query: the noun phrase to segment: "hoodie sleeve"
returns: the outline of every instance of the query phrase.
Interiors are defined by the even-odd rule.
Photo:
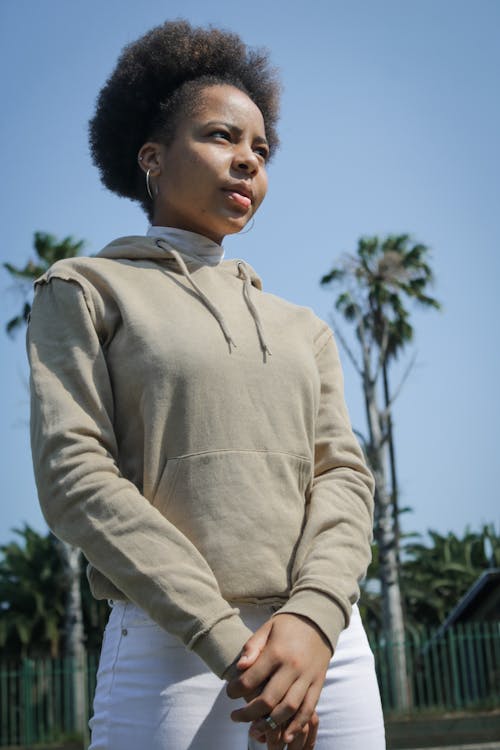
[[[180,638],[187,648],[196,652],[218,676],[222,676],[252,633],[243,623],[237,611],[223,598],[211,569],[192,543],[154,508],[132,483],[121,474],[117,461],[118,450],[113,427],[113,392],[105,358],[96,329],[96,310],[89,287],[70,279],[44,276],[38,281],[27,336],[27,346],[31,369],[31,437],[34,468],[40,503],[48,525],[59,538],[81,549],[91,564],[102,573],[129,599],[142,608],[160,625]]]
[[[325,324],[316,341],[316,358],[320,379],[320,400],[316,423],[314,455],[314,473],[304,529],[299,543],[292,572],[292,591],[288,602],[274,614],[292,613],[304,616],[315,622],[326,637],[334,652],[340,631],[348,625],[352,606],[359,597],[359,582],[365,574],[371,558],[374,480],[366,465],[361,449],[352,431],[343,393],[343,376],[336,344],[330,329]]]

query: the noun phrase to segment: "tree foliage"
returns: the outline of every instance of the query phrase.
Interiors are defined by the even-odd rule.
[[[59,542],[53,534],[42,535],[26,524],[22,529],[15,529],[14,534],[20,538],[0,547],[0,657],[5,658],[45,655],[57,657],[64,653],[64,633],[68,585]],[[100,645],[108,611],[107,602],[97,601],[91,595],[84,568],[81,572],[81,584],[86,647],[91,650],[97,650]]]
[[[15,529],[14,533],[21,539],[1,546],[0,551],[2,558],[0,562],[0,652],[7,656],[49,654],[54,657],[60,654],[61,619],[64,615],[66,588],[55,537],[52,535],[42,536],[26,525],[21,529]]]
[[[424,292],[433,281],[433,273],[426,259],[429,249],[422,243],[412,244],[409,234],[388,235],[383,241],[377,236],[363,237],[359,240],[356,255],[345,255],[340,265],[331,269],[321,280],[321,285],[331,285],[335,282],[342,290],[336,298],[335,307],[349,323],[354,323],[358,340],[365,346],[368,338],[376,344],[376,349],[383,362],[396,357],[408,342],[412,341],[414,332],[409,312],[403,303],[403,298],[412,299],[426,307],[440,308],[439,302]]]
[[[70,236],[59,241],[53,234],[41,232],[34,232],[34,247],[36,258],[29,260],[22,268],[7,262],[2,265],[19,286],[19,290],[24,299],[20,313],[7,322],[6,329],[8,334],[12,335],[27,323],[31,309],[31,292],[34,280],[44,274],[52,264],[59,260],[79,255],[84,245],[84,240],[76,241]]]
[[[461,538],[450,531],[446,536],[433,530],[429,530],[430,546],[419,541],[408,544],[405,550],[405,559],[401,577],[406,607],[416,624],[439,625],[444,621],[454,607],[487,567],[500,567],[500,536],[496,533],[494,525],[484,525],[479,532],[473,532],[468,526]]]
[[[424,541],[421,534],[412,534],[407,537],[409,541],[405,544],[400,569],[400,582],[405,612],[406,627],[415,630],[422,626],[433,628],[442,624],[456,605],[485,570],[494,567],[500,567],[500,535],[492,524],[486,524],[478,531],[472,531],[468,526],[461,537],[452,532],[442,534],[432,529],[428,531],[428,542]],[[373,632],[381,632],[381,612],[378,579],[378,551],[374,545],[372,563],[362,587],[361,604],[369,629]]]

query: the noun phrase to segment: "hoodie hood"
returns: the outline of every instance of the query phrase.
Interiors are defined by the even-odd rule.
[[[119,238],[105,246],[96,256],[114,259],[164,261],[170,259],[175,261],[176,252],[181,254],[188,266],[203,264],[194,254],[183,250],[181,246],[160,237],[136,236],[132,235]],[[244,265],[247,271],[251,285],[261,291],[263,290],[262,280],[250,264],[239,259],[222,260],[219,265],[227,270],[234,269],[234,275],[241,278],[241,273],[238,268],[238,264]],[[211,241],[199,234],[185,231],[184,235],[192,235],[194,243],[199,239],[209,242]],[[172,271],[179,265],[174,262]]]
[[[170,270],[178,272],[183,275],[218,323],[228,344],[229,352],[237,345],[231,333],[227,322],[223,315],[216,305],[198,285],[190,271],[189,266],[195,270],[204,264],[196,255],[196,251],[200,246],[200,241],[211,242],[205,238],[194,233],[183,232],[182,237],[185,241],[185,234],[192,235],[193,239],[192,243],[194,252],[187,252],[186,243],[182,242],[182,249],[178,249],[172,241],[168,241],[163,237],[132,236],[119,238],[106,246],[96,256],[120,260],[142,260],[171,262]],[[254,320],[264,358],[271,353],[265,334],[258,310],[252,298],[251,287],[262,290],[262,281],[251,266],[239,259],[235,259],[221,262],[218,267],[230,272],[243,281],[243,296],[250,314]]]

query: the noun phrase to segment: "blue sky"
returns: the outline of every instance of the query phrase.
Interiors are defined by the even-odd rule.
[[[402,519],[403,530],[424,532],[429,528],[458,532],[499,520],[498,449],[500,355],[499,348],[500,295],[499,222],[500,170],[498,72],[500,68],[500,4],[494,0],[345,1],[319,0],[307,3],[290,0],[206,3],[201,0],[88,0],[84,3],[61,0],[3,0],[0,4],[1,135],[2,165],[1,201],[3,234],[0,259],[24,264],[31,254],[33,233],[38,230],[86,239],[86,252],[92,253],[117,236],[144,232],[147,222],[138,207],[105,191],[88,156],[87,125],[98,91],[110,73],[121,48],[154,25],[181,16],[196,24],[212,23],[238,32],[248,44],[268,46],[284,81],[280,151],[270,168],[270,191],[250,234],[226,240],[227,257],[245,257],[263,277],[265,289],[312,308],[327,321],[334,296],[319,287],[319,280],[344,253],[354,251],[360,236],[404,232],[430,247],[436,285],[431,292],[444,304],[442,313],[412,310],[415,337],[416,364],[395,406],[396,445],[402,502],[414,509]],[[0,543],[12,538],[10,529],[26,521],[41,531],[46,528],[37,505],[29,451],[27,375],[23,335],[12,341],[1,335],[3,414],[0,433],[3,500],[0,511]],[[348,405],[355,428],[366,430],[359,378],[343,354]],[[0,319],[6,322],[21,304],[15,288],[2,269]],[[390,376],[396,385],[407,359]]]

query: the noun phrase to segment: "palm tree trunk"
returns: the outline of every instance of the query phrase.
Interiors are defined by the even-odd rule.
[[[399,513],[399,501],[394,442],[393,437],[393,425],[391,412],[389,408],[390,398],[388,379],[387,362],[383,363],[383,380],[385,408],[387,413],[386,428],[388,437],[389,459],[391,478],[391,485],[392,495],[391,499],[393,512],[393,523],[395,538],[397,563],[399,568],[400,560],[400,536]]]
[[[65,654],[71,663],[72,685],[76,727],[83,735],[85,747],[87,745],[88,722],[86,656],[84,644],[84,636],[81,593],[80,584],[81,550],[61,541],[62,556],[68,588],[65,623]]]
[[[375,478],[376,490],[377,522],[375,526],[375,534],[378,546],[380,574],[382,593],[382,614],[384,634],[390,651],[392,704],[399,709],[407,709],[410,705],[410,695],[406,664],[404,619],[399,582],[398,565],[396,550],[396,538],[393,519],[391,497],[387,489],[386,467],[388,463],[388,442],[384,441],[381,425],[381,412],[377,405],[375,384],[365,377],[364,386],[367,408],[367,418],[370,433],[373,437],[371,448],[371,467]]]

